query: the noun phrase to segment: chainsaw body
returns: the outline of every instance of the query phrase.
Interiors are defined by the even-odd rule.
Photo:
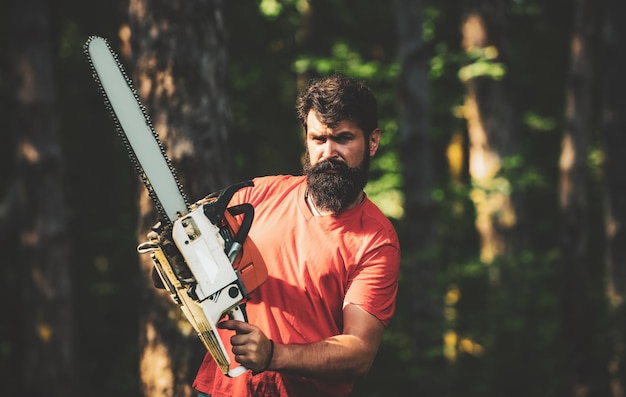
[[[245,305],[250,293],[265,281],[267,272],[264,262],[251,240],[246,237],[253,213],[253,207],[246,204],[226,209],[221,216],[217,216],[222,210],[218,199],[210,198],[196,204],[190,212],[175,221],[171,227],[157,223],[148,235],[149,241],[138,246],[139,253],[149,253],[161,283],[160,287],[167,289],[174,301],[180,308],[224,374],[233,378],[245,372],[246,368],[235,364],[231,353],[227,350],[216,329],[217,323],[225,316],[242,321],[247,321]],[[237,215],[243,215],[241,224],[235,219]]]

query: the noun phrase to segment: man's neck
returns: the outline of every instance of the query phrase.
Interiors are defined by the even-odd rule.
[[[307,189],[305,193],[305,200],[309,208],[314,216],[323,216],[335,214],[335,212],[328,210],[321,209],[316,206],[314,199]],[[357,206],[364,200],[365,194],[362,190],[358,195],[356,200],[344,209],[343,208],[342,212],[348,210]]]

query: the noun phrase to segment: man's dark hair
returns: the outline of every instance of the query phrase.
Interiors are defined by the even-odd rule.
[[[305,88],[297,98],[296,107],[298,119],[306,129],[306,118],[311,109],[315,110],[320,121],[331,128],[344,120],[349,120],[356,123],[358,127],[362,129],[367,139],[372,131],[378,127],[378,117],[377,100],[364,82],[337,73],[329,76],[310,80]]]

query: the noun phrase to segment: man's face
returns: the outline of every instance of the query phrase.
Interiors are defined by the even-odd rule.
[[[319,209],[331,211],[337,213],[347,208],[356,200],[367,182],[369,167],[369,160],[376,152],[380,138],[380,129],[374,130],[367,141],[364,132],[353,122],[346,120],[342,121],[332,128],[322,123],[317,117],[316,112],[312,110],[307,116],[306,155],[304,167],[304,172],[307,177],[309,189],[316,205]]]

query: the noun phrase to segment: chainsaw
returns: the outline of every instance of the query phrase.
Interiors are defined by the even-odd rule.
[[[247,321],[245,306],[250,294],[266,280],[267,274],[266,266],[254,243],[247,236],[254,217],[254,207],[246,203],[228,207],[230,199],[238,189],[254,185],[251,181],[240,182],[213,193],[190,205],[165,150],[126,72],[106,39],[92,35],[83,46],[96,82],[124,145],[159,214],[160,218],[147,235],[147,241],[138,245],[137,249],[140,254],[149,254],[152,261],[155,285],[168,291],[173,301],[178,305],[225,376],[235,377],[244,373],[247,368],[234,362],[232,355],[226,348],[217,331],[216,324],[225,316],[242,321]]]

